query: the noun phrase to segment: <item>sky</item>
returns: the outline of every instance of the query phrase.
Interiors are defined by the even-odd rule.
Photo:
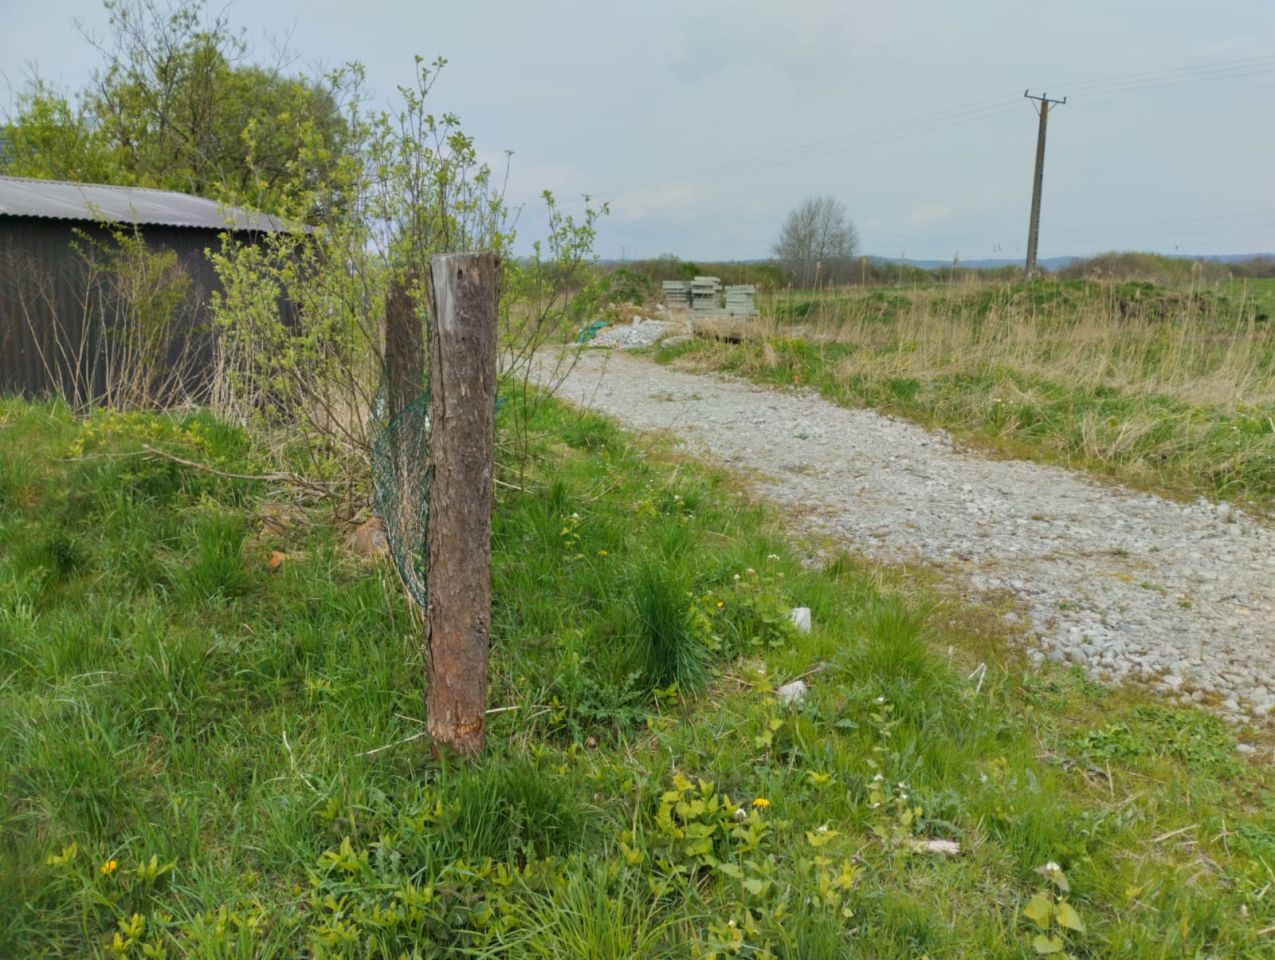
[[[392,106],[397,85],[411,82],[414,54],[450,61],[433,91],[436,111],[457,113],[484,155],[503,167],[505,150],[513,151],[507,198],[522,209],[518,229],[523,245],[544,232],[539,193],[548,188],[577,211],[585,193],[611,206],[598,234],[597,253],[608,260],[672,254],[697,260],[765,258],[788,211],[810,196],[831,195],[844,202],[867,254],[920,259],[1021,258],[1025,252],[1038,119],[1023,90],[1068,101],[1050,112],[1039,251],[1041,258],[1125,249],[1212,254],[1275,251],[1275,0],[1080,0],[1050,5],[994,0],[768,0],[648,0],[620,4],[609,0],[254,0],[213,1],[267,58],[283,37],[302,71],[361,61],[377,101]],[[35,72],[69,91],[83,86],[99,61],[76,27],[102,34],[107,16],[97,0],[0,0],[0,109]]]

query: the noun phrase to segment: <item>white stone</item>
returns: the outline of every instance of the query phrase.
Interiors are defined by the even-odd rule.
[[[780,703],[784,705],[790,705],[798,702],[804,698],[809,689],[804,680],[798,679],[781,686],[776,691],[776,695]]]
[[[959,843],[954,841],[938,839],[925,840],[919,839],[913,839],[907,843],[910,847],[918,852],[937,854],[948,856],[956,856],[960,854],[961,850]]]
[[[796,607],[791,610],[790,618],[799,633],[810,633],[812,625],[810,608],[805,607]]]

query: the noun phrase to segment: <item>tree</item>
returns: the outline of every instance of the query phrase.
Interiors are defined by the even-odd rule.
[[[223,16],[207,19],[203,0],[182,0],[163,8],[157,0],[106,0],[110,29],[105,41],[91,41],[104,61],[87,88],[72,98],[36,79],[18,99],[18,111],[6,123],[10,154],[4,171],[9,174],[173,189],[274,212],[311,217],[318,211],[293,209],[297,193],[322,182],[350,142],[340,103],[346,91],[333,76],[318,80],[286,74],[281,67],[248,63],[248,45]]]
[[[788,274],[790,281],[799,287],[811,287],[834,281],[844,276],[858,248],[858,235],[843,203],[830,196],[809,198],[789,214],[783,225],[779,239],[773,247],[773,252]]]
[[[548,233],[523,257],[506,256],[514,241],[514,215],[503,198],[504,177],[494,175],[454,114],[434,112],[429,95],[444,60],[428,64],[417,57],[415,85],[399,87],[400,103],[390,111],[367,110],[356,70],[345,115],[354,148],[326,182],[308,187],[342,199],[319,231],[286,230],[212,253],[223,290],[213,293],[224,417],[251,423],[264,455],[286,448],[293,462],[308,458],[307,472],[348,495],[347,516],[361,508],[372,466],[372,499],[405,589],[425,623],[453,613],[456,604],[437,605],[439,592],[487,591],[438,561],[432,534],[450,526],[434,510],[450,508],[469,530],[492,505],[490,490],[469,486],[467,499],[458,499],[452,468],[464,458],[453,455],[444,471],[432,432],[444,419],[433,404],[444,399],[466,415],[492,418],[495,391],[480,395],[468,377],[460,388],[436,356],[423,355],[436,332],[429,269],[433,255],[480,250],[503,257],[491,350],[503,405],[501,454],[521,471],[531,446],[530,416],[567,374],[572,356],[557,350],[548,367],[531,362],[541,347],[579,326],[574,302],[591,294],[588,273],[600,209],[587,200],[580,216],[566,215],[546,191]],[[486,642],[490,621],[463,616],[426,639],[428,729],[435,746],[468,755],[482,749],[485,711]],[[532,375],[549,369],[549,389],[532,389]]]

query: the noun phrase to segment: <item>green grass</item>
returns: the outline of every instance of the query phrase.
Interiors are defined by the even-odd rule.
[[[1229,294],[1234,299],[1245,297],[1249,298],[1256,307],[1259,313],[1265,316],[1268,321],[1275,320],[1275,278],[1267,277],[1265,278],[1249,278],[1241,280],[1233,280],[1229,285]]]
[[[607,421],[545,405],[522,490],[503,488],[494,521],[492,707],[489,755],[473,766],[437,764],[419,739],[367,755],[419,732],[421,643],[389,565],[348,556],[329,514],[315,507],[286,535],[261,529],[262,504],[282,494],[136,455],[144,442],[238,470],[247,448],[239,434],[206,418],[72,417],[57,408],[0,402],[0,956],[405,957],[1028,957],[1039,930],[1023,911],[1051,886],[1035,868],[1060,863],[1085,930],[1066,936],[1073,956],[1269,957],[1274,923],[1275,807],[1268,771],[1235,753],[1235,732],[1209,715],[1102,688],[1069,671],[1032,672],[979,617],[847,556],[809,571],[766,511],[739,498],[721,474],[641,448]],[[797,709],[779,707],[773,687],[804,674],[812,692]],[[787,606],[811,606],[816,629],[801,636],[786,625]],[[912,840],[954,839],[957,858],[912,852]],[[265,563],[271,549],[289,555],[275,573]]]
[[[723,369],[767,384],[808,386],[843,405],[873,407],[935,427],[996,453],[1081,468],[1175,496],[1232,500],[1265,514],[1275,508],[1275,334],[1264,298],[1275,290],[1259,281],[1213,288],[1167,290],[1143,283],[1050,281],[1034,285],[962,285],[903,291],[890,289],[782,296],[769,305],[757,338],[734,344],[700,340],[659,355],[697,369]]]

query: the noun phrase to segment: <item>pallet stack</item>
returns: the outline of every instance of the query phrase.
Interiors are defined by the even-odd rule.
[[[725,310],[728,315],[738,317],[752,317],[758,315],[754,300],[756,289],[755,285],[747,284],[745,285],[734,285],[725,287]]]
[[[662,283],[664,301],[665,305],[671,308],[689,309],[691,305],[691,283],[687,281],[666,281]]]
[[[720,313],[719,295],[721,288],[720,278],[707,276],[697,276],[691,283],[692,308],[695,313],[704,314]]]

